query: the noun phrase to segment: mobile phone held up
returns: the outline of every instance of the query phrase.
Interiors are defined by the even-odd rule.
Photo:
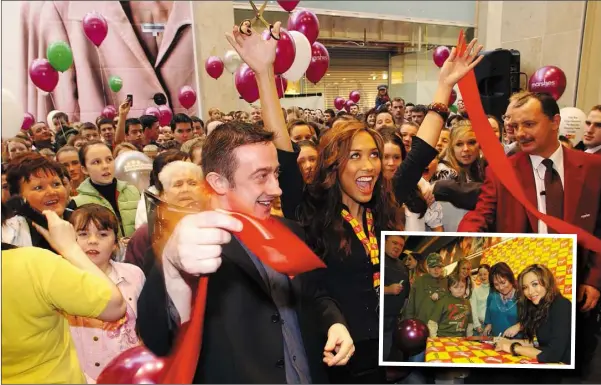
[[[16,214],[22,216],[31,221],[48,230],[48,223],[46,217],[40,212],[31,207],[27,201],[21,197],[17,196],[9,199],[6,203],[6,206],[10,209]]]
[[[127,96],[127,100],[129,104],[130,107],[134,106],[133,105],[133,96],[132,94],[128,94]]]

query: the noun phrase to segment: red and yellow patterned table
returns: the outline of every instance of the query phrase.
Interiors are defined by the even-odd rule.
[[[438,337],[440,338],[428,338],[427,342],[425,362],[430,363],[447,363],[470,364],[537,364],[538,360],[520,356],[516,357],[508,353],[495,351],[492,345],[483,343],[476,341],[468,341],[462,338]]]

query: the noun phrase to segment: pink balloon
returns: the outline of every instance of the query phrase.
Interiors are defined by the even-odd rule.
[[[309,41],[311,45],[317,40],[319,33],[319,21],[316,15],[311,11],[303,9],[299,9],[293,12],[292,12],[288,20],[288,25],[287,23],[288,30],[297,31],[303,34]]]
[[[280,39],[277,43],[276,48],[276,56],[274,64],[274,71],[276,75],[285,73],[292,65],[295,59],[296,53],[296,47],[295,42],[289,32],[284,29],[280,29]],[[262,35],[264,40],[268,40],[271,39],[271,34],[269,30],[265,30]]]
[[[450,55],[450,51],[451,52],[449,48],[445,46],[439,46],[434,49],[433,54],[433,60],[436,65],[440,68],[442,67],[444,63]]]
[[[546,93],[550,94],[556,101],[561,97],[565,90],[567,83],[566,75],[561,69],[555,66],[544,66],[536,71],[529,79],[529,89],[531,92]]]
[[[148,107],[144,113],[144,115],[151,115],[158,119],[161,114],[161,113],[158,108],[154,107]]]
[[[102,111],[101,115],[106,118],[110,119],[114,119],[117,115],[117,110],[114,106],[110,105],[107,105]]]
[[[337,110],[342,110],[344,107],[346,102],[344,98],[340,97],[336,97],[334,101],[334,105]]]
[[[180,103],[184,108],[188,109],[192,107],[196,102],[197,98],[196,92],[194,90],[191,86],[184,86],[180,89],[178,97],[180,102]]]
[[[351,100],[348,100],[345,102],[344,109],[348,112],[350,112],[351,105],[352,106],[356,104]]]
[[[287,79],[279,75],[276,75],[275,81],[278,94],[278,97],[281,99],[284,95],[288,85],[288,83]]]
[[[252,103],[259,99],[259,92],[255,74],[253,70],[245,63],[242,63],[235,73],[235,84],[238,91],[242,98],[249,103]]]
[[[349,95],[349,100],[350,100],[355,103],[358,103],[360,99],[360,94],[358,91],[354,90]]]
[[[277,2],[285,11],[290,12],[294,10],[300,1],[301,0],[293,0],[295,1],[287,0],[278,0]]]
[[[123,352],[110,361],[97,378],[97,384],[158,384],[162,376],[166,366],[164,360],[155,356],[145,346],[137,346]]]
[[[159,115],[158,120],[159,118],[159,124],[162,126],[166,126],[171,124],[171,119],[172,121],[173,114],[171,110],[168,106],[164,105],[162,105],[158,107]]]
[[[108,33],[108,25],[106,19],[101,15],[95,12],[91,12],[86,15],[82,21],[84,32],[88,39],[95,45],[99,47],[106,37]]]
[[[222,75],[224,68],[224,64],[222,60],[218,57],[216,56],[211,56],[206,60],[205,64],[205,68],[207,72],[212,78],[217,79]]]
[[[58,83],[59,78],[59,74],[51,65],[46,59],[34,59],[29,68],[29,74],[32,81],[37,87],[44,91],[48,92],[52,92],[55,88]]]
[[[452,89],[448,105],[450,106],[454,104],[457,99],[457,92],[453,89]]]
[[[312,54],[311,61],[307,70],[306,71],[306,76],[308,80],[315,84],[317,84],[323,77],[326,73],[329,67],[330,60],[329,53],[325,46],[318,42],[312,43]]]
[[[23,124],[22,122],[21,130],[26,131],[30,129],[31,127],[35,122],[35,117],[30,113],[26,112],[24,115]]]

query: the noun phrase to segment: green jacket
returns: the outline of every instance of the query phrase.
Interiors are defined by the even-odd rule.
[[[135,230],[135,217],[138,203],[141,197],[140,193],[136,187],[123,181],[117,180],[117,190],[119,194],[117,201],[118,206],[124,233],[123,236],[127,237],[131,237]],[[108,200],[101,196],[99,192],[92,185],[89,178],[86,178],[77,189],[78,195],[73,198],[78,207],[87,204],[93,203],[101,205],[109,209],[114,212],[112,207]],[[119,233],[123,233],[120,228]]]
[[[469,325],[473,325],[473,315],[470,302],[467,298],[456,298],[449,294],[447,294],[436,303],[434,311],[430,319],[438,324],[437,337],[466,337]]]
[[[436,302],[431,299],[432,294],[438,293],[438,301],[440,301],[447,292],[447,278],[443,277],[436,279],[429,274],[425,274],[415,279],[414,283],[411,287],[408,304],[405,309],[403,317],[405,319],[410,319],[415,318],[427,324],[436,307]]]

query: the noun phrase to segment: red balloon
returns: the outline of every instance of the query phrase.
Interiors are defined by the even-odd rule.
[[[51,65],[46,59],[34,59],[29,68],[29,74],[32,81],[37,87],[44,91],[48,92],[52,92],[55,88],[58,83],[59,78],[59,74]]]
[[[288,83],[287,79],[279,75],[276,75],[275,81],[278,94],[278,97],[281,99],[284,95],[288,85]]]
[[[306,76],[308,80],[315,84],[317,84],[323,77],[326,73],[329,67],[330,60],[329,53],[325,46],[318,42],[312,43],[312,54],[311,61],[307,70],[306,71]]]
[[[342,110],[344,107],[346,102],[344,98],[338,97],[334,99],[334,105],[337,110]]]
[[[160,112],[158,108],[156,107],[150,107],[146,109],[144,114],[146,115],[150,115],[154,116],[158,119],[160,116]]]
[[[30,129],[31,127],[35,122],[35,117],[30,113],[26,112],[24,115],[23,124],[22,122],[21,130],[26,131]]]
[[[123,352],[108,363],[97,379],[97,384],[158,384],[163,374],[165,366],[165,361],[151,353],[145,346],[137,346]]]
[[[426,350],[426,343],[429,336],[429,329],[423,322],[417,319],[408,319],[397,323],[397,327],[394,331],[394,338],[397,348],[409,356],[415,355]]]
[[[95,45],[99,47],[106,37],[108,33],[108,25],[106,19],[101,15],[95,12],[91,12],[86,15],[82,21],[84,32],[88,39]]]
[[[564,92],[566,87],[567,81],[565,73],[559,68],[555,66],[544,66],[536,71],[529,79],[529,89],[531,92],[548,93],[556,100],[560,98]]]
[[[211,56],[206,60],[205,64],[205,68],[207,72],[212,78],[217,79],[222,75],[224,68],[224,64],[222,60],[218,57],[216,56]]]
[[[433,50],[433,60],[436,65],[440,68],[442,67],[444,63],[450,55],[451,52],[449,48],[445,46],[439,46]]]
[[[159,115],[158,120],[159,118],[159,123],[161,126],[165,126],[170,125],[173,115],[172,111],[169,107],[165,105],[162,105],[158,107]]]
[[[117,110],[114,106],[110,105],[107,105],[102,111],[101,115],[106,118],[110,119],[114,119],[117,115]]]
[[[452,89],[448,105],[450,106],[454,104],[457,99],[457,92],[453,89]]]
[[[356,103],[355,104],[352,100],[348,100],[345,102],[344,109],[348,112],[350,112],[351,106],[355,105]]]
[[[183,86],[179,91],[179,96],[178,94],[180,104],[185,108],[189,108],[193,106],[196,101],[196,92],[192,87],[188,86]]]
[[[349,95],[349,100],[353,101],[354,103],[358,103],[360,99],[360,94],[358,91],[354,90]]]
[[[292,65],[295,59],[296,51],[295,42],[289,32],[284,29],[280,29],[280,39],[277,43],[276,48],[276,56],[274,64],[274,71],[276,75],[285,73]],[[264,40],[268,40],[271,39],[271,34],[269,30],[265,30],[262,35]]]
[[[293,0],[295,1],[287,0],[278,0],[277,2],[285,11],[290,12],[294,10],[300,1],[301,0]]]
[[[242,98],[249,103],[252,103],[259,99],[259,92],[255,74],[253,70],[245,63],[242,63],[235,73],[235,84],[238,91]]]
[[[303,9],[299,9],[291,13],[287,23],[288,30],[297,31],[303,34],[309,41],[311,45],[316,41],[319,34],[319,21],[317,17],[314,12],[307,10]]]

